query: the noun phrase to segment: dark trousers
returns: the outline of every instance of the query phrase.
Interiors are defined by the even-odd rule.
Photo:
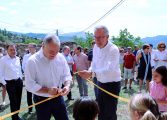
[[[37,119],[40,120],[50,120],[52,114],[54,116],[55,120],[69,120],[68,117],[66,108],[64,100],[62,96],[59,96],[59,97],[52,99],[36,106],[35,105],[37,115]],[[36,103],[45,99],[47,99],[46,97],[42,97],[35,95],[34,96],[34,102]]]
[[[72,96],[71,89],[67,96],[68,100],[72,99]]]
[[[71,89],[67,96],[68,100],[72,99],[72,94]],[[71,76],[73,76],[73,72],[71,71],[70,70]],[[63,87],[64,87],[64,86],[63,85]]]
[[[32,105],[33,104],[32,97],[32,93],[27,91],[27,102],[28,106]],[[29,108],[29,112],[32,112],[32,108],[33,107]]]
[[[10,103],[11,112],[12,112],[16,111],[20,109],[21,101],[22,93],[23,83],[21,79],[17,79],[19,80],[15,80],[5,81],[7,82],[6,87],[7,92],[9,97]],[[19,120],[19,118],[18,114],[16,114],[12,116],[12,120]]]
[[[94,91],[96,100],[97,102],[98,94],[98,89],[95,85],[94,87]],[[98,84],[98,82],[96,77],[95,78],[94,76],[93,81],[97,86]]]
[[[105,93],[100,90],[98,90],[98,104],[100,109],[99,120],[117,120],[117,116],[116,113],[117,109],[118,99],[115,98]],[[121,83],[119,82],[104,83],[98,82],[98,85],[104,89],[116,95],[119,95],[120,90],[121,86]]]
[[[71,89],[67,96],[68,100],[71,100],[72,98],[72,96]],[[62,89],[64,86],[65,85],[62,85]]]

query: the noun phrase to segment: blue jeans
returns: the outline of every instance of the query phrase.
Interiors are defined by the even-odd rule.
[[[37,120],[50,120],[52,115],[54,116],[55,120],[69,120],[68,117],[66,108],[64,100],[62,96],[58,96],[60,97],[54,98],[52,99],[36,106],[35,105],[37,116]],[[45,99],[47,99],[46,97],[42,97],[40,96],[34,95],[34,102],[36,103]]]
[[[83,96],[88,96],[88,87],[87,82],[84,78],[83,80],[78,74],[76,77],[78,83],[80,96],[82,97]]]
[[[115,98],[107,94],[100,90],[98,92],[98,99],[97,99],[100,110],[100,113],[98,119],[101,120],[117,120],[117,115],[116,113],[117,109],[118,99]],[[121,87],[121,82],[114,82],[106,83],[102,83],[98,81],[98,85],[104,89],[114,94],[119,96],[120,89]]]

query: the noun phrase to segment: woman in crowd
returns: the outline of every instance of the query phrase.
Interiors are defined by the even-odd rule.
[[[151,56],[149,52],[149,50],[150,46],[146,44],[145,44],[140,52],[140,54],[139,52],[136,58],[136,62],[139,63],[138,74],[138,79],[140,80],[139,83],[140,87],[139,89],[139,93],[141,93],[141,92],[143,81],[146,82],[146,91],[148,91],[149,86],[149,82],[150,82],[152,78],[152,74],[151,61]]]
[[[135,96],[131,98],[129,105],[130,112],[131,118],[133,120],[167,120],[167,113],[160,113],[158,107],[157,103],[156,102],[150,95],[146,94],[139,94],[135,95]]]
[[[163,112],[167,112],[167,70],[166,66],[161,66],[159,67],[154,71],[153,76],[153,81],[150,82],[150,94],[157,102],[159,106],[160,111]]]
[[[160,66],[167,66],[167,54],[166,47],[165,43],[161,42],[162,43],[159,43],[157,48],[158,50],[155,55],[154,59],[156,68]]]

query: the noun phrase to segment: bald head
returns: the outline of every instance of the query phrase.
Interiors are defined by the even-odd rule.
[[[55,57],[58,53],[60,49],[60,41],[58,37],[59,36],[57,36],[54,34],[50,34],[46,36],[43,41],[43,52],[45,56],[46,57],[50,60],[54,59]]]

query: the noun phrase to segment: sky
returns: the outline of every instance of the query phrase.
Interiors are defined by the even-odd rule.
[[[60,34],[72,32],[78,32],[83,30],[98,19],[121,0],[0,0],[0,27],[1,29],[5,28],[10,31],[13,31],[27,33],[31,32],[36,33],[44,33],[55,32],[57,28]],[[136,36],[144,37],[149,36],[149,37],[159,35],[167,35],[167,10],[166,8],[167,4],[167,0],[126,0],[123,4],[116,9],[109,15],[86,31],[93,32],[95,26],[101,25],[105,25],[109,30],[110,36],[118,36],[120,29],[127,28],[130,33]]]

